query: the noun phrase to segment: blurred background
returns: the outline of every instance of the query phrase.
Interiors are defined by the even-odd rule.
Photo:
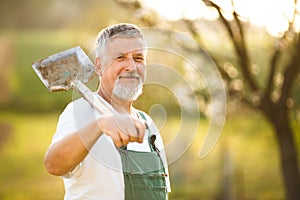
[[[98,0],[25,0],[0,0],[0,162],[0,199],[44,199],[63,199],[63,181],[58,177],[49,175],[44,168],[43,157],[55,131],[58,115],[74,97],[73,91],[53,93],[48,92],[32,69],[31,64],[39,59],[79,45],[88,53],[92,52],[97,34],[103,28],[114,23],[123,22],[135,23],[141,27],[157,27],[179,32],[194,40],[199,48],[187,49],[188,54],[197,55],[206,50],[216,65],[226,89],[226,120],[221,132],[221,136],[211,152],[205,157],[200,158],[199,153],[210,124],[211,118],[208,108],[211,101],[209,92],[200,78],[188,76],[183,62],[175,62],[171,59],[160,58],[165,64],[179,69],[193,87],[197,98],[201,117],[189,120],[199,120],[199,127],[195,130],[185,130],[189,132],[196,131],[197,135],[182,156],[170,165],[170,173],[172,184],[171,200],[196,200],[200,199],[215,200],[276,200],[281,199],[300,200],[299,158],[300,148],[300,56],[299,13],[300,5],[295,1],[274,1],[262,0],[258,1],[160,0],[116,0],[112,1]],[[158,124],[163,136],[166,140],[174,134],[180,122],[180,106],[174,97],[163,88],[149,85],[134,106],[149,113],[154,104],[161,105],[167,117],[166,122],[160,125],[161,112],[152,112],[152,116]]]

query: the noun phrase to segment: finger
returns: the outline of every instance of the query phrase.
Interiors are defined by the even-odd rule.
[[[123,146],[123,143],[120,137],[119,138],[117,134],[113,135],[111,135],[111,137],[115,145],[115,146],[119,147]]]
[[[126,146],[131,140],[130,141],[130,136],[128,134],[120,132],[119,135],[120,139],[122,142],[123,146]]]
[[[135,119],[132,119],[132,127],[129,128],[128,131],[130,134],[130,141],[133,142],[137,142],[142,143],[143,141],[144,134],[145,130],[145,126],[144,123],[139,120]]]
[[[134,128],[135,129],[131,129],[131,131],[128,131],[128,137],[130,142],[137,142],[138,137],[138,133],[136,129]]]
[[[137,126],[138,123],[136,119],[132,118],[129,118],[126,129],[127,134],[129,138],[129,141],[132,142],[137,142],[139,134],[139,131],[136,126]]]

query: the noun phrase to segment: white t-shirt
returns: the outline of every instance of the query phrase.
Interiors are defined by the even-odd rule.
[[[78,199],[95,200],[119,200],[124,199],[124,181],[123,177],[121,157],[110,136],[102,134],[82,162],[73,170],[64,176],[63,177],[65,189],[65,200],[74,200]],[[68,104],[64,111],[60,114],[56,132],[53,137],[52,144],[60,140],[66,136],[79,130],[94,120],[99,116],[98,112],[92,108],[88,102],[82,98],[80,98]],[[144,113],[151,133],[157,135],[155,144],[160,151],[167,175],[168,173],[167,163],[162,139],[155,125],[150,117]],[[149,152],[150,148],[148,142],[148,137],[149,131],[146,131],[143,142],[142,144],[136,143],[130,143],[127,145],[127,149],[132,150]],[[168,190],[170,193],[170,182],[168,176],[166,180]]]

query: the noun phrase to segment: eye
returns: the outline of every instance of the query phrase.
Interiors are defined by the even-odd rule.
[[[116,59],[118,62],[122,62],[126,60],[128,58],[124,55],[121,55],[116,58]]]
[[[136,62],[143,62],[144,61],[144,57],[142,56],[135,56],[134,59]]]

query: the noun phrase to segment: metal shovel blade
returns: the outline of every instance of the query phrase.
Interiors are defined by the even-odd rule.
[[[91,105],[101,113],[111,113],[113,110],[112,106],[108,103],[101,97],[92,92],[92,91],[82,83],[86,83],[95,75],[94,66],[92,62],[91,62],[89,58],[79,46],[76,47],[72,48],[39,60],[33,63],[32,67],[43,83],[47,88],[50,92],[55,91],[60,91],[65,90],[74,89],[80,93]]]
[[[55,91],[68,90],[72,88],[71,84],[75,80],[82,81],[80,82],[86,83],[95,75],[93,62],[91,62],[89,58],[81,48],[82,47],[78,46],[72,48],[39,60],[33,63],[32,66],[34,70],[41,80],[46,87],[50,92]]]

